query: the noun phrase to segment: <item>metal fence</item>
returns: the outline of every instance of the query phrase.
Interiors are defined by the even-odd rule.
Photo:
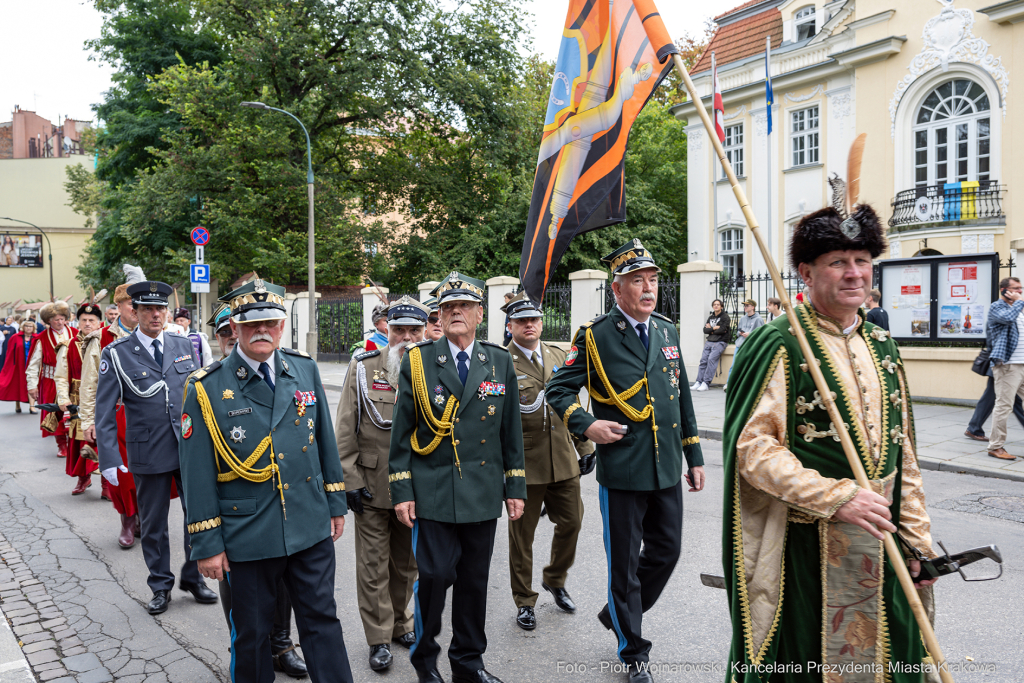
[[[343,361],[349,357],[352,347],[363,339],[363,296],[350,296],[328,300],[318,300],[316,304],[318,339],[318,359],[328,361]]]
[[[893,214],[889,222],[890,227],[924,223],[956,221],[1004,217],[1003,195],[1007,187],[992,179],[973,183],[953,183],[931,186],[924,186],[899,192],[891,202]]]
[[[731,277],[724,271],[710,283],[718,288],[718,298],[722,300],[724,310],[730,317],[732,338],[734,342],[738,331],[737,323],[744,314],[743,301],[751,299],[757,303],[756,311],[768,323],[767,299],[779,296],[770,275],[766,273],[756,273]],[[783,272],[782,279],[788,295],[795,302],[796,295],[804,289],[803,281],[796,272]],[[704,320],[697,321],[703,327]]]
[[[571,329],[571,283],[563,284],[549,284],[545,291],[542,305],[543,313],[543,324],[542,339],[546,341],[570,341]]]
[[[657,305],[655,310],[669,319],[676,324],[680,323],[679,302],[680,284],[678,280],[659,280]],[[609,313],[615,305],[615,299],[610,280],[597,288],[604,292],[604,314]]]

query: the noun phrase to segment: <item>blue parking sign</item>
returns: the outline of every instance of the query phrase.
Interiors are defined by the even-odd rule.
[[[191,264],[190,269],[190,281],[194,284],[210,284],[210,266],[205,264]]]

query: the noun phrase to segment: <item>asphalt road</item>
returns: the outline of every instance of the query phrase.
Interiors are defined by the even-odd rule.
[[[109,503],[99,500],[99,478],[84,496],[70,496],[73,480],[66,476],[52,439],[40,440],[35,416],[13,414],[12,404],[0,404],[0,496],[21,497],[38,518],[65,525],[115,580],[90,588],[93,601],[80,601],[88,614],[109,604],[118,604],[122,620],[136,625],[122,642],[136,657],[168,634],[182,649],[182,672],[160,671],[144,680],[227,680],[229,633],[218,605],[200,605],[178,590],[168,612],[154,619],[143,611],[150,596],[140,547],[124,551],[116,543],[119,519]],[[1024,596],[1024,550],[1024,491],[1019,483],[927,470],[924,475],[936,540],[944,540],[951,552],[995,542],[1006,560],[1004,575],[999,581],[970,584],[951,576],[937,586],[937,633],[949,662],[995,671],[957,672],[956,681],[1024,681],[1020,650],[1024,637],[1020,609]],[[591,475],[582,482],[586,512],[576,561],[566,586],[580,609],[573,615],[560,612],[543,590],[537,608],[538,629],[526,633],[514,625],[516,610],[510,594],[505,523],[499,522],[489,586],[486,668],[505,681],[622,681],[623,675],[614,671],[616,638],[597,623],[596,615],[606,600],[607,579],[596,481]],[[660,602],[645,616],[644,633],[653,641],[652,664],[662,667],[657,681],[722,682],[730,632],[724,592],[700,585],[700,572],[721,572],[722,478],[720,443],[704,442],[709,484],[702,494],[685,494],[684,553]],[[383,675],[370,671],[366,662],[368,651],[356,609],[352,527],[337,543],[336,598],[356,681],[415,681],[405,650],[394,646],[395,664]],[[535,585],[538,589],[553,525],[542,519],[535,547]],[[175,571],[182,561],[180,509],[172,507],[171,544]],[[443,654],[438,665],[446,679],[451,673]],[[445,650],[451,633],[446,629],[439,638]],[[332,410],[339,394],[331,392]],[[799,586],[787,583],[787,590],[799,590]],[[60,547],[53,549],[60,565]]]

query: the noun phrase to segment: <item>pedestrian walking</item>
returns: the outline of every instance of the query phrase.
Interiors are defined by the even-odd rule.
[[[563,367],[547,382],[547,400],[571,433],[597,443],[597,475],[608,570],[608,602],[598,615],[601,624],[616,633],[618,658],[627,668],[631,683],[649,683],[653,679],[648,667],[652,642],[643,636],[643,614],[653,608],[668,582],[681,552],[683,509],[682,481],[684,456],[690,492],[704,489],[705,475],[695,416],[679,347],[679,332],[669,319],[655,312],[660,269],[639,240],[634,239],[602,259],[614,276],[612,287],[617,304],[610,313],[585,324],[577,333]],[[577,395],[585,386],[595,402],[593,415],[582,409]]]
[[[118,448],[117,401],[123,402],[128,466],[136,487],[143,555],[149,572],[148,584],[154,595],[146,607],[151,615],[161,614],[168,609],[174,582],[171,566],[167,524],[172,487],[177,489],[187,518],[178,449],[181,402],[188,375],[200,367],[190,341],[184,336],[164,331],[168,310],[167,298],[174,290],[164,282],[143,281],[126,288],[139,323],[135,331],[103,348],[100,361],[95,414],[101,473],[110,483],[117,486],[123,465]],[[181,570],[179,587],[193,595],[198,603],[213,604],[218,597],[205,583],[194,560],[187,559],[191,546],[187,524],[183,536],[186,560]]]
[[[574,437],[545,399],[545,383],[565,367],[566,352],[557,346],[541,341],[543,330],[543,311],[521,291],[502,307],[508,318],[511,343],[506,346],[511,352],[519,388],[525,454],[527,495],[523,517],[508,523],[509,557],[512,596],[517,609],[516,624],[524,630],[533,630],[537,625],[535,609],[539,594],[533,588],[533,543],[542,508],[546,508],[547,516],[555,525],[548,562],[543,571],[541,587],[551,595],[557,608],[572,614],[577,608],[566,588],[569,569],[573,566],[584,513],[580,482],[581,476],[592,472],[596,465],[595,446],[591,441]]]
[[[974,411],[964,434],[969,439],[986,442],[989,440],[984,431],[984,425],[992,414],[995,403],[995,384],[990,366],[984,392],[978,400]],[[1024,428],[1024,405],[1020,396],[1016,395],[1014,399],[1012,413]]]
[[[1014,403],[1014,397],[1024,397],[1024,344],[1019,343],[1024,325],[1024,289],[1019,278],[1009,277],[1002,279],[999,284],[1000,298],[990,306],[987,318],[987,344],[991,350],[990,356],[995,392],[995,404],[993,412],[993,419],[987,452],[994,458],[1011,461],[1017,459],[1005,450],[1006,422]]]
[[[871,289],[869,294],[865,301],[865,306],[867,309],[866,320],[883,329],[889,332],[889,321],[887,312],[880,306],[881,296],[880,290],[876,289]]]
[[[292,600],[309,676],[314,683],[353,681],[334,595],[336,567],[335,542],[342,536],[346,511],[345,486],[329,409],[316,362],[303,352],[279,348],[285,320],[284,288],[256,278],[219,299],[228,306],[238,342],[229,356],[191,374],[180,419],[180,459],[192,560],[198,561],[204,577],[231,582],[231,670],[235,683],[263,683],[274,680],[271,639],[281,580]]]
[[[691,390],[706,391],[714,378],[721,355],[731,339],[730,317],[724,310],[723,302],[719,299],[715,299],[712,303],[712,311],[707,319],[703,329],[706,338],[695,381],[690,387]]]
[[[445,337],[437,341],[424,341],[407,349],[402,361],[389,450],[389,481],[392,501],[399,519],[412,529],[412,546],[420,575],[414,591],[416,631],[409,657],[421,683],[441,683],[436,661],[441,649],[436,640],[442,625],[447,589],[452,588],[452,643],[448,652],[454,683],[500,683],[499,679],[484,668],[487,587],[497,521],[504,506],[513,522],[522,516],[526,487],[522,428],[515,368],[508,350],[474,337],[483,318],[484,282],[453,271],[430,293],[438,297]]]

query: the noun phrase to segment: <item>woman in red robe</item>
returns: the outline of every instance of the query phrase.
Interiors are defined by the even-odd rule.
[[[28,403],[30,413],[37,413],[29,397],[26,380],[29,355],[33,338],[35,333],[35,324],[31,321],[22,321],[21,330],[9,338],[7,344],[7,355],[0,376],[0,401],[12,401],[16,403],[16,412],[21,413],[21,402]]]
[[[57,397],[54,377],[58,349],[63,344],[68,343],[77,337],[77,331],[66,324],[70,316],[70,309],[67,303],[59,301],[46,304],[40,311],[40,318],[48,327],[35,336],[30,354],[26,379],[29,396],[38,403],[54,403]],[[54,434],[58,447],[58,457],[67,457],[68,429],[61,411],[53,412],[41,411],[41,430],[43,439]]]

